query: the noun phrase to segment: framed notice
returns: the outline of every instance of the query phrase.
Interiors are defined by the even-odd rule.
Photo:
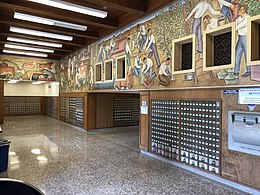
[[[246,89],[241,89],[239,90],[239,94],[238,103],[241,104],[260,104],[260,88],[244,88]]]

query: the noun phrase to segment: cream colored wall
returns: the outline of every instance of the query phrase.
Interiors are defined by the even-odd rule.
[[[44,92],[45,96],[59,96],[59,82],[52,82],[50,83],[46,83],[44,86]]]
[[[57,82],[47,83],[36,85],[31,82],[19,82],[15,84],[10,84],[6,82],[4,84],[4,96],[59,96],[59,83]],[[50,89],[49,87],[50,85]]]

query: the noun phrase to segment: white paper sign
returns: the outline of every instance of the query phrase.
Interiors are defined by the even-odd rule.
[[[141,106],[141,114],[146,114],[147,116],[148,112],[148,106],[144,105],[146,106]]]
[[[239,92],[239,99],[238,97],[239,104],[260,104],[260,88],[249,88],[245,89],[240,89]]]

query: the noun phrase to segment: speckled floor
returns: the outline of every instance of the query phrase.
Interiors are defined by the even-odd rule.
[[[8,139],[12,141],[10,149],[9,164],[9,168],[7,172],[0,173],[0,177],[6,177],[18,179],[28,182],[39,188],[47,195],[59,194],[63,195],[86,194],[155,194],[177,194],[184,195],[189,194],[196,195],[238,194],[240,195],[245,193],[210,180],[198,175],[142,154],[138,152],[138,127],[127,127],[102,130],[97,130],[93,132],[85,132],[79,129],[53,119],[42,116],[34,117],[6,117],[5,122],[2,126],[3,132],[0,137]]]

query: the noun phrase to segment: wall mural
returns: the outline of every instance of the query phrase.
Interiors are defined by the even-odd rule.
[[[259,84],[260,80],[260,65],[246,66],[246,55],[247,51],[246,46],[247,28],[246,24],[248,17],[260,14],[260,0],[255,0],[179,0],[166,8],[131,25],[105,38],[99,42],[91,45],[61,61],[60,73],[61,91],[85,91],[95,89],[113,89],[120,90],[154,88],[170,88],[185,87],[208,86],[223,86],[233,84]],[[236,23],[236,29],[235,68],[230,69],[203,71],[203,41],[202,36],[203,32],[232,22]],[[191,34],[196,34],[196,69],[194,73],[190,73],[177,75],[172,75],[172,40],[184,37]],[[125,79],[116,80],[116,59],[125,55]],[[109,81],[104,81],[105,66],[105,62],[110,59],[113,61],[113,79]],[[95,65],[101,62],[101,82],[95,83]],[[190,48],[187,44],[187,52]]]
[[[22,58],[6,56],[0,56],[0,79],[7,79],[22,80],[43,81],[55,81],[56,79],[56,68],[58,64],[58,62],[47,61],[43,60],[35,60],[28,58]]]
[[[94,67],[90,66],[91,61],[90,54],[90,47],[87,47],[67,57],[62,60],[61,60],[59,69],[60,85],[60,90],[63,91],[72,91],[83,90],[88,90],[92,88],[94,83],[93,76],[93,68]]]

